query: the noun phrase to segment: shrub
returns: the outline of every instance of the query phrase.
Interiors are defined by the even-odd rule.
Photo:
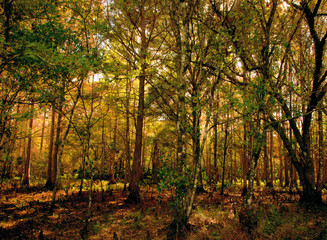
[[[244,207],[243,207],[239,213],[239,222],[241,226],[242,230],[243,230],[250,234],[257,228],[258,222],[258,213],[254,207],[252,206],[248,207],[248,206]]]

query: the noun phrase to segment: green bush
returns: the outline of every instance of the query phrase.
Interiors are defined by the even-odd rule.
[[[187,220],[185,214],[186,214],[185,207],[185,199],[186,195],[190,188],[191,184],[192,168],[185,168],[182,175],[180,172],[176,171],[170,167],[165,163],[164,165],[158,172],[158,176],[160,180],[157,187],[158,191],[161,192],[164,190],[170,191],[170,196],[171,200],[169,206],[172,212],[174,221],[177,221],[173,224],[180,226],[184,226]]]
[[[263,232],[269,234],[271,234],[275,232],[277,227],[281,225],[282,221],[282,217],[280,213],[280,212],[276,206],[272,206],[272,207],[268,213],[267,216],[266,222],[264,226]]]

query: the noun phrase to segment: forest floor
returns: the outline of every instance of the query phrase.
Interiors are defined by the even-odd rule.
[[[225,196],[215,192],[198,193],[196,197],[194,209],[190,222],[191,230],[185,235],[184,239],[305,239],[327,239],[327,206],[311,207],[306,207],[298,203],[298,196],[287,192],[262,190],[258,189],[254,201],[257,223],[255,228],[250,233],[241,226],[239,219],[242,203],[241,190],[227,190]],[[0,189],[0,239],[80,239],[84,229],[88,206],[88,191],[79,196],[77,190],[59,190],[58,199],[54,212],[49,215],[49,208],[53,192],[43,190],[37,187],[29,189],[7,188]],[[168,227],[172,220],[172,213],[169,207],[169,192],[160,193],[153,187],[143,187],[141,193],[144,202],[137,204],[124,204],[128,193],[123,193],[121,189],[106,191],[102,198],[102,191],[94,192],[93,197],[92,216],[89,221],[88,230],[88,239],[167,239]],[[327,200],[326,194],[323,201]]]

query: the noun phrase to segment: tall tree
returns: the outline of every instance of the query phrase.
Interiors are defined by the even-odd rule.
[[[30,107],[30,115],[28,133],[28,138],[25,162],[24,163],[24,175],[22,185],[28,187],[30,186],[30,173],[31,161],[32,143],[32,138],[33,132],[32,134],[33,129],[34,113],[34,100],[32,100]]]
[[[313,72],[307,80],[307,91],[305,95],[307,98],[303,99],[304,106],[303,107],[302,118],[303,124],[297,124],[296,119],[288,106],[287,101],[279,91],[276,91],[276,87],[272,88],[275,92],[272,94],[280,104],[289,123],[296,142],[300,150],[300,154],[297,154],[295,146],[291,143],[291,139],[287,137],[285,129],[282,126],[273,116],[270,116],[272,125],[279,134],[282,139],[289,154],[292,162],[299,176],[303,190],[301,194],[301,199],[303,202],[314,203],[321,203],[322,201],[320,188],[315,188],[315,177],[314,161],[312,157],[310,144],[311,140],[311,130],[313,117],[313,113],[317,108],[324,97],[327,90],[326,83],[327,71],[322,64],[325,54],[325,49],[327,34],[327,32],[319,33],[318,29],[320,24],[322,24],[319,19],[319,11],[325,7],[322,1],[313,2],[302,0],[299,5],[295,4],[291,5],[303,13],[309,33],[310,39],[313,45],[313,54],[314,62],[312,65]]]
[[[130,202],[140,202],[141,200],[139,185],[141,174],[141,164],[143,137],[143,128],[145,116],[145,86],[151,75],[151,62],[154,60],[156,51],[161,46],[156,43],[156,39],[160,33],[157,22],[159,21],[162,9],[159,1],[155,0],[129,1],[124,1],[116,0],[110,6],[112,11],[108,17],[107,23],[109,27],[107,35],[118,43],[119,47],[116,51],[129,63],[127,67],[131,66],[136,73],[138,80],[138,102],[136,114],[136,128],[135,143],[133,159],[133,164],[129,188],[130,192],[127,201]],[[121,29],[126,29],[126,31],[121,31]]]
[[[166,39],[165,46],[174,51],[173,60],[165,64],[169,70],[170,75],[166,76],[162,75],[161,86],[156,86],[158,91],[162,91],[159,95],[161,104],[168,105],[164,111],[176,124],[177,151],[176,164],[176,169],[179,183],[176,189],[176,201],[180,204],[176,210],[176,214],[171,225],[175,229],[184,230],[191,215],[195,194],[197,189],[203,189],[201,167],[201,159],[203,155],[206,140],[209,134],[211,119],[213,112],[213,103],[217,85],[221,78],[213,78],[210,72],[204,67],[211,59],[210,51],[213,44],[212,34],[211,36],[201,21],[197,21],[196,16],[205,16],[205,6],[197,1],[186,1],[184,2],[174,1],[169,3],[169,18],[170,16],[169,28],[172,33],[171,37]],[[188,138],[191,138],[193,146],[192,164],[188,164],[187,152]],[[204,111],[205,113],[205,119],[201,118]],[[174,109],[169,105],[174,102]],[[204,120],[204,128],[200,123]],[[168,88],[168,92],[162,93]]]
[[[219,4],[213,0],[212,6],[215,12],[222,21],[238,56],[245,70],[253,75],[250,83],[240,82],[238,77],[231,77],[231,81],[244,86],[251,87],[253,77],[260,81],[254,85],[257,90],[253,92],[258,96],[262,96],[258,103],[258,110],[268,116],[266,122],[271,125],[279,134],[282,139],[300,178],[303,189],[301,200],[307,202],[321,202],[321,191],[315,191],[314,171],[313,162],[310,152],[310,139],[312,116],[318,105],[324,96],[326,91],[325,87],[326,73],[322,64],[327,33],[318,34],[319,18],[319,12],[323,7],[322,1],[312,2],[304,1],[285,8],[277,1],[272,1],[267,4],[257,4],[257,1],[251,1],[246,4],[236,1],[227,12],[223,13]],[[303,17],[306,21],[307,27],[313,46],[314,56],[313,71],[310,83],[307,85],[308,93],[299,95],[303,98],[304,110],[303,115],[303,125],[296,120],[300,117],[293,112],[282,84],[289,86],[292,94],[296,94],[296,83],[293,78],[283,78],[287,69],[286,61],[291,52],[292,47],[296,45],[294,39]],[[297,155],[295,146],[287,135],[287,131],[280,122],[275,119],[274,112],[277,105],[281,107],[300,151],[300,155]],[[230,13],[234,11],[252,14],[240,14],[236,16]],[[256,128],[261,131],[263,126],[259,124]],[[246,26],[247,33],[239,27]],[[250,30],[254,35],[247,34]],[[262,118],[258,115],[257,120]],[[293,9],[298,8],[298,12]],[[305,96],[309,96],[307,101]]]

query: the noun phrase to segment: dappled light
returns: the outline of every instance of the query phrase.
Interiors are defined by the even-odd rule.
[[[231,0],[109,0],[0,0],[0,239],[168,239],[327,239],[327,218],[326,96],[327,89],[326,40],[327,1]]]

